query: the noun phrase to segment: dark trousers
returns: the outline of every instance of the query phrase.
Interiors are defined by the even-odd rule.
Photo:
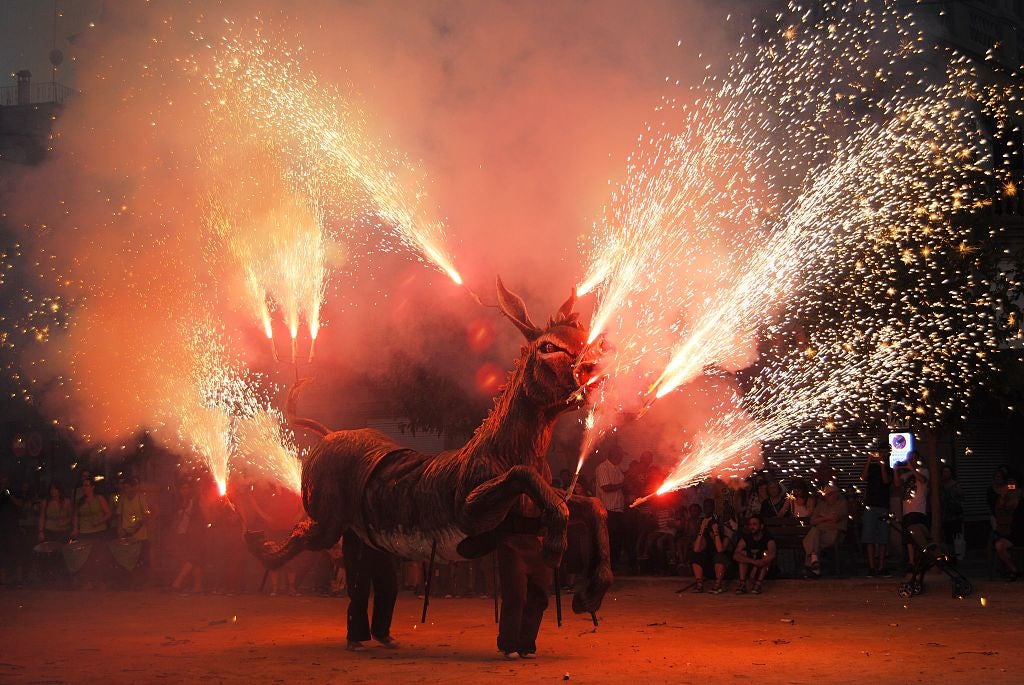
[[[390,554],[368,546],[354,532],[345,532],[342,547],[348,593],[350,601],[347,612],[347,640],[352,641],[365,641],[372,637],[382,641],[390,638],[390,628],[398,593],[397,568],[394,558]],[[368,620],[368,608],[371,590],[374,596],[372,623]]]
[[[607,525],[609,542],[610,562],[613,568],[618,565],[622,551],[626,551],[628,563],[632,566],[635,562],[635,551],[630,555],[630,547],[635,545],[635,541],[629,539],[627,535],[628,531],[626,513],[621,511],[607,511]]]
[[[503,538],[497,549],[501,594],[501,605],[497,643],[498,649],[504,652],[515,652],[531,654],[536,652],[536,641],[544,611],[548,604],[548,593],[553,581],[553,570],[545,565],[541,557],[541,543],[539,538],[532,534],[510,534]]]

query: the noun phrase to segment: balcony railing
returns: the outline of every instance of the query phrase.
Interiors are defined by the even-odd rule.
[[[33,83],[29,85],[28,103],[19,102],[19,85],[0,87],[0,106],[9,106],[21,104],[62,104],[75,93],[74,89],[53,81],[49,82]]]

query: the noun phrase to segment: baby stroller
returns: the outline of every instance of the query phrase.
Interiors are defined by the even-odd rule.
[[[963,599],[969,597],[973,591],[973,586],[970,580],[954,566],[951,556],[943,552],[940,546],[930,540],[925,529],[915,530],[916,526],[911,526],[909,530],[904,530],[893,514],[889,513],[886,517],[890,526],[902,535],[905,541],[915,547],[915,561],[910,571],[910,576],[898,585],[898,595],[908,599],[923,593],[925,589],[924,576],[931,568],[937,568],[947,575],[951,581],[952,598]]]

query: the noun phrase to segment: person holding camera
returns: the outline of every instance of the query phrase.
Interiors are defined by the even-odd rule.
[[[715,582],[709,593],[718,595],[724,591],[723,582],[728,558],[727,551],[730,540],[726,526],[721,523],[715,513],[715,501],[709,498],[704,500],[703,507],[704,516],[692,548],[694,553],[692,567],[695,579],[694,592],[704,592],[704,579],[707,568],[713,567]]]
[[[753,594],[761,594],[763,582],[776,556],[776,544],[770,533],[766,529],[762,518],[757,514],[753,514],[748,517],[747,524],[747,532],[741,534],[733,556],[739,567],[740,586],[736,589],[736,594],[744,594],[748,592],[747,579],[752,579],[753,585],[749,592]]]
[[[903,511],[902,524],[904,539],[907,551],[908,564],[913,568],[917,557],[917,549],[924,550],[931,544],[929,522],[927,514],[929,485],[929,471],[921,464],[917,451],[911,451],[907,456],[907,460],[897,465],[896,477],[903,485]]]
[[[865,484],[864,505],[861,540],[866,545],[868,564],[868,576],[888,577],[885,567],[885,563],[890,531],[888,526],[889,514],[889,489],[893,475],[885,459],[880,445],[875,445],[869,450],[867,459],[862,470],[861,479]]]

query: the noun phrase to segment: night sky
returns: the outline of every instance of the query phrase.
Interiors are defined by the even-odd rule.
[[[5,76],[0,85],[13,85],[14,81],[10,75],[21,69],[30,69],[35,81],[49,81],[51,67],[48,55],[54,46],[64,53],[64,61],[57,71],[57,81],[72,86],[75,76],[75,47],[72,42],[79,33],[89,30],[89,23],[101,19],[106,0],[1,0],[0,5],[0,68]],[[54,18],[55,8],[58,15],[56,25],[56,40],[54,40]]]

